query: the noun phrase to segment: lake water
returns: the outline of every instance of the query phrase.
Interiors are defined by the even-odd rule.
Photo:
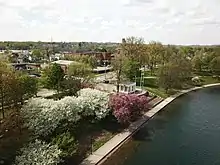
[[[150,121],[133,137],[135,144],[132,148],[133,153],[128,156],[121,155],[121,157],[128,157],[123,162],[124,165],[220,165],[220,87],[212,87],[189,93],[179,98],[170,104]]]

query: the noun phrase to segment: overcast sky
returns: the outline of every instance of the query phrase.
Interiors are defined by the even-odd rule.
[[[0,40],[19,40],[50,41],[51,35],[54,41],[101,41],[106,42],[111,41],[116,42],[120,42],[122,37],[133,36],[143,37],[146,42],[153,40],[159,41],[165,44],[220,44],[220,0],[0,0]]]

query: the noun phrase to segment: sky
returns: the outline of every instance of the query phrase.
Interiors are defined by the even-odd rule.
[[[27,41],[50,41],[52,36],[53,41],[86,41],[109,42],[121,42],[122,38],[132,36],[143,37],[146,43],[153,40],[162,42],[164,44],[220,44],[220,0],[0,0],[0,40]]]

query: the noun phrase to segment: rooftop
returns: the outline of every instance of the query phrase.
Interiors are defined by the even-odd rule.
[[[15,65],[41,65],[38,63],[10,63],[10,65],[14,66]]]
[[[136,83],[134,82],[122,82],[118,85],[122,85],[131,86],[136,85]]]
[[[69,65],[73,63],[77,64],[79,63],[75,61],[64,60],[60,60],[52,62],[53,63],[54,63],[62,65]]]
[[[95,71],[99,71],[97,72],[101,71],[105,71],[106,69],[106,71],[114,69],[112,68],[114,67],[110,67],[106,66],[108,67],[98,67],[92,70]]]

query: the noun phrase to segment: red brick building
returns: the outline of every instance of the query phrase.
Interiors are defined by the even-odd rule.
[[[96,60],[104,61],[102,60],[106,60],[110,61],[111,59],[111,53],[107,52],[99,52],[89,51],[91,52],[86,52],[78,53],[76,54],[83,55],[89,55],[94,56],[98,59]]]

